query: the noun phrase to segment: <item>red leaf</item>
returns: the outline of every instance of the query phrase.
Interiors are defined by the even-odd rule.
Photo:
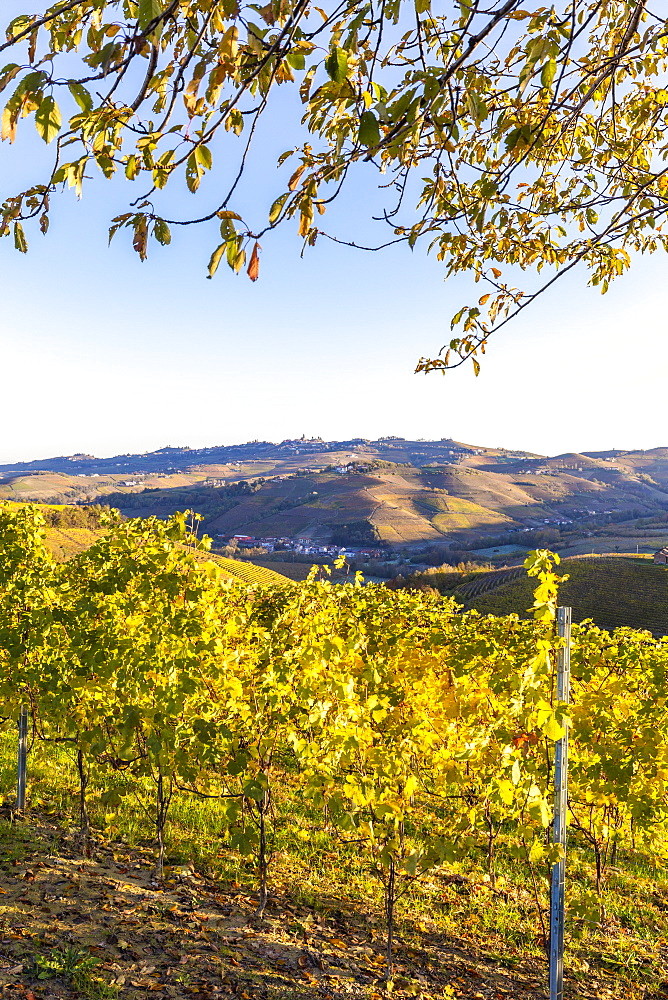
[[[249,277],[252,281],[256,281],[259,275],[259,244],[256,242],[253,249],[249,265],[247,271]]]

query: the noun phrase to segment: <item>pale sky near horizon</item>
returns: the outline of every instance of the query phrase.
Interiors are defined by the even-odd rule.
[[[82,452],[103,456],[175,445],[202,446],[315,435],[331,440],[396,434],[408,438],[452,438],[482,445],[520,448],[541,453],[667,446],[668,353],[665,255],[643,259],[604,296],[587,287],[584,271],[573,272],[492,341],[479,378],[468,367],[442,375],[413,375],[418,357],[435,353],[449,337],[449,320],[459,305],[476,301],[481,289],[462,278],[444,283],[442,266],[419,246],[412,254],[404,245],[371,255],[321,241],[300,260],[300,240],[286,230],[263,242],[260,280],[253,284],[222,266],[213,281],[204,278],[216,231],[177,231],[170,249],[153,244],[148,262],[140,263],[124,233],[107,249],[107,222],[140,192],[99,181],[79,204],[70,191],[57,199],[49,236],[30,233],[30,253],[17,254],[10,239],[0,240],[0,338],[2,342],[4,422],[0,463]],[[362,220],[374,195],[373,178],[360,178],[333,214],[329,227],[345,238],[369,231]],[[23,185],[40,150],[37,139],[21,142],[21,132],[15,147],[0,146],[0,201]],[[264,181],[252,175],[246,197],[262,214],[281,189],[270,162]],[[178,195],[179,209],[200,212],[215,204],[214,180],[199,196]],[[277,132],[264,139],[268,158],[288,144]]]

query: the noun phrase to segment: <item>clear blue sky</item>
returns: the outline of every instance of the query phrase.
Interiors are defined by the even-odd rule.
[[[435,352],[448,337],[450,317],[458,306],[477,297],[481,289],[462,280],[443,282],[442,266],[419,249],[395,248],[372,256],[321,241],[300,260],[300,241],[287,230],[264,242],[260,280],[254,284],[222,267],[212,282],[204,278],[215,232],[180,231],[169,249],[155,245],[148,262],[141,264],[123,234],[107,249],[106,232],[109,218],[126,207],[121,186],[99,182],[80,204],[69,191],[57,203],[48,237],[33,236],[27,256],[16,253],[10,239],[0,241],[3,432],[0,462],[81,452],[103,455],[154,449],[167,444],[198,446],[319,434],[330,439],[393,434],[523,448],[542,452],[667,446],[668,351],[665,256],[643,260],[604,297],[587,287],[583,271],[572,275],[493,341],[478,380],[468,368],[429,377],[412,375],[417,357]],[[0,196],[2,200],[33,172],[39,141],[20,141],[0,146]],[[328,225],[342,236],[370,232],[363,220],[374,197],[370,175],[357,182]],[[245,197],[260,218],[282,186],[273,184],[272,154],[287,145],[282,134],[263,137],[268,173],[250,175]],[[216,203],[212,181],[202,192],[202,207]],[[177,207],[192,209],[198,202],[187,194],[177,196]]]

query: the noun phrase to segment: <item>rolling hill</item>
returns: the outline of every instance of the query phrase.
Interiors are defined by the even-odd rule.
[[[256,536],[302,537],[320,541],[328,541],[333,528],[360,520],[368,522],[379,540],[392,544],[404,544],[439,539],[451,532],[503,527],[512,521],[505,515],[430,485],[425,471],[411,468],[381,468],[347,474],[325,472],[268,481],[258,490],[247,495],[229,510],[207,522],[207,530],[215,534],[228,535],[243,531]]]
[[[126,477],[130,474],[172,473],[200,468],[222,475],[235,471],[250,472],[249,465],[254,466],[255,475],[295,471],[306,466],[321,467],[340,464],[351,459],[385,459],[393,462],[421,466],[433,461],[450,462],[464,455],[474,455],[479,449],[445,437],[437,441],[412,441],[397,437],[387,437],[372,441],[364,438],[326,442],[321,438],[285,440],[279,443],[256,441],[243,444],[196,449],[185,447],[166,447],[150,453],[121,455],[105,458],[82,454],[55,457],[20,463],[0,465],[0,474],[24,475],[39,472],[62,473],[75,476],[110,475]],[[485,455],[530,456],[523,452],[507,452],[497,449],[483,449]]]
[[[413,441],[390,437],[326,442],[319,438],[242,444],[201,449],[167,448],[141,455],[122,455],[106,459],[80,454],[0,467],[0,499],[70,504],[108,503],[130,516],[165,515],[191,507],[205,516],[205,529],[215,535],[249,534],[255,537],[305,538],[318,543],[347,538],[394,547],[435,547],[480,551],[480,558],[498,560],[523,553],[535,540],[522,533],[548,533],[538,544],[549,544],[565,555],[590,552],[653,551],[668,543],[668,448],[633,452],[567,453],[551,457],[463,443],[446,437],[435,441]]]

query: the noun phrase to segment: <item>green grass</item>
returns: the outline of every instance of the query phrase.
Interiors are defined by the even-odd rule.
[[[466,861],[434,870],[419,881],[407,885],[399,906],[397,932],[403,955],[430,948],[434,942],[453,941],[458,948],[510,970],[531,969],[544,982],[545,966],[540,914],[547,921],[548,892],[547,871],[536,871],[537,899],[529,868],[500,845],[494,886],[490,880],[482,841],[473,846]],[[569,982],[603,983],[613,996],[633,1000],[653,996],[653,986],[662,980],[662,946],[668,935],[668,876],[638,852],[621,852],[614,869],[609,869],[600,899],[594,892],[593,860],[587,847],[573,834],[569,848],[568,879],[567,963]],[[287,756],[274,784],[276,814],[270,882],[274,894],[307,910],[315,918],[333,915],[349,927],[365,928],[370,940],[383,940],[381,888],[371,871],[370,859],[354,844],[342,843],[299,791],[298,779]],[[255,894],[255,864],[231,849],[225,835],[221,803],[184,794],[175,798],[170,815],[167,849],[167,885],[187,864],[252,900]],[[139,867],[150,868],[154,854],[148,786],[138,786],[113,810],[104,805],[102,794],[115,786],[128,789],[128,778],[114,776],[92,781],[89,810],[98,841],[119,854],[132,850]],[[30,756],[28,802],[66,835],[69,844],[76,813],[75,767],[73,759],[63,747],[36,743]],[[0,734],[0,784],[9,797],[13,792],[15,757],[14,734]],[[0,833],[6,853],[8,847],[18,856],[31,846],[29,827],[5,825]],[[418,822],[438,820],[438,811],[430,805]],[[84,970],[92,977],[87,997],[114,995],[94,992],[94,970]],[[57,853],[57,832],[50,852]],[[43,955],[43,962],[62,960]]]
[[[559,571],[569,575],[569,579],[560,587],[560,604],[573,607],[574,620],[579,621],[590,618],[599,626],[608,629],[624,626],[649,630],[656,636],[668,635],[668,569],[652,563],[647,559],[597,557],[593,559],[577,558],[563,560]],[[521,567],[481,575],[479,579],[456,590],[455,595],[465,606],[482,612],[501,615],[513,613],[528,617],[527,609],[532,606],[535,581],[528,578]]]
[[[60,977],[73,986],[79,994],[91,1000],[114,1000],[118,995],[118,988],[107,983],[93,972],[95,966],[99,964],[99,960],[80,947],[71,945],[63,948],[56,948],[45,954],[39,953],[34,955],[29,969],[37,980],[48,980]]]

